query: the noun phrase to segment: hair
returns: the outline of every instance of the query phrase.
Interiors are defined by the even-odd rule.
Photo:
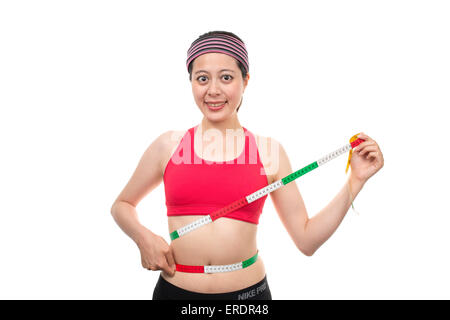
[[[195,42],[204,38],[210,37],[211,36],[223,34],[234,37],[235,38],[244,43],[244,41],[236,35],[234,33],[225,31],[210,31],[199,36],[191,45]],[[235,59],[236,62],[238,67],[241,71],[242,77],[244,80],[247,76],[247,71],[244,66],[239,60]],[[192,70],[195,59],[190,64],[188,68],[189,76],[189,81],[192,81]],[[242,103],[242,98],[241,101],[236,111],[237,113]]]

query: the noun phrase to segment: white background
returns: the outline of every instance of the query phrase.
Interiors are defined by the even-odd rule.
[[[144,151],[153,140],[166,130],[185,130],[199,123],[202,116],[194,101],[185,65],[186,52],[192,41],[205,32],[216,30],[232,31],[244,40],[248,49],[251,76],[239,114],[240,123],[255,134],[277,138],[287,150],[294,171],[347,143],[351,135],[363,131],[377,141],[385,157],[385,166],[368,181],[354,203],[359,216],[350,209],[339,229],[311,258],[301,254],[290,239],[268,196],[259,225],[258,246],[266,267],[269,284],[274,299],[449,299],[450,276],[448,183],[448,157],[447,110],[450,106],[450,4],[446,1],[207,1],[0,1],[0,299],[150,299],[159,273],[142,269],[138,247],[116,225],[110,213],[111,205],[130,177]],[[344,185],[347,156],[342,156],[296,181],[311,216],[327,205]],[[169,242],[163,184],[159,185],[137,208],[142,223]]]

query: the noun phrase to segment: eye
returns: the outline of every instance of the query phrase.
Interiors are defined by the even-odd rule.
[[[197,80],[201,82],[204,82],[198,79],[202,78],[207,78],[207,77],[203,75],[198,77],[197,76]]]
[[[207,78],[208,80],[207,76],[203,75],[196,78],[196,80],[200,82],[206,82]],[[227,74],[222,76],[226,81],[231,81],[233,78],[233,76]],[[203,78],[205,79],[202,79]]]

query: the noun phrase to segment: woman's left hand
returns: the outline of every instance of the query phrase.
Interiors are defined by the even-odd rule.
[[[356,179],[364,183],[372,176],[382,168],[384,164],[384,160],[383,155],[376,141],[371,138],[364,133],[360,133],[357,137],[365,140],[364,142],[360,143],[357,147],[353,149],[350,165],[351,165],[351,176]]]

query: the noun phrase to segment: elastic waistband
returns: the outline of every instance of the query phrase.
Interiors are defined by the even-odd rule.
[[[243,289],[235,291],[222,293],[203,293],[190,291],[174,285],[166,280],[160,275],[159,279],[156,285],[153,296],[153,300],[272,300],[272,298],[266,275],[262,280],[255,284]]]
[[[232,264],[226,265],[210,265],[198,266],[186,265],[176,264],[176,271],[182,272],[193,273],[216,273],[229,272],[239,270],[247,267],[251,265],[257,261],[258,251],[254,256],[244,261]]]

